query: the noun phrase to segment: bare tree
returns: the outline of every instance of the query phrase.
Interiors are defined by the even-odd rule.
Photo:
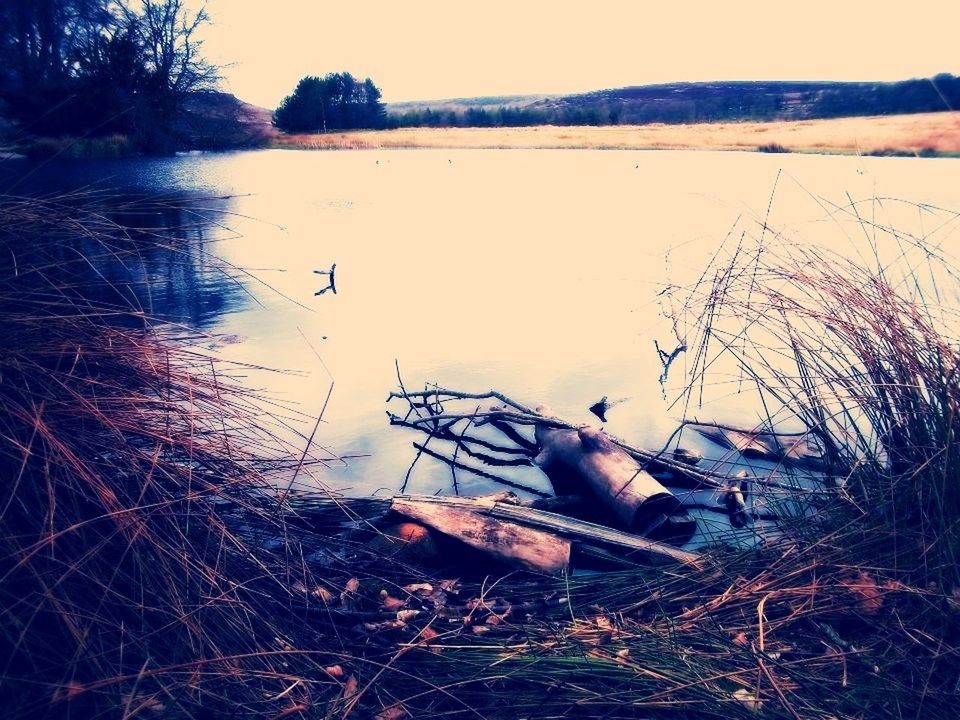
[[[201,52],[202,42],[198,37],[198,31],[210,20],[204,6],[194,13],[190,12],[182,0],[141,0],[138,8],[133,8],[124,2],[117,2],[118,10],[129,30],[137,35],[140,41],[148,71],[152,77],[156,90],[164,92],[176,103],[192,91],[213,88],[219,78],[217,68],[204,59]]]

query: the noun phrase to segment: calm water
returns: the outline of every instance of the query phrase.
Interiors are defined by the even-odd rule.
[[[389,427],[384,411],[387,392],[396,387],[396,361],[409,388],[429,383],[470,390],[497,388],[528,404],[547,403],[569,421],[590,421],[587,407],[604,395],[629,399],[610,412],[610,430],[641,445],[658,446],[674,427],[678,415],[663,399],[653,338],[672,346],[670,330],[660,319],[656,294],[665,282],[682,283],[696,277],[724,240],[759,232],[764,220],[788,238],[824,243],[853,254],[865,251],[863,233],[842,208],[854,200],[897,198],[944,208],[960,208],[960,160],[830,157],[742,153],[571,151],[376,151],[334,152],[264,151],[161,159],[33,165],[6,162],[4,185],[16,192],[54,192],[78,187],[205,197],[198,205],[226,213],[194,233],[205,250],[252,275],[197,274],[170,279],[181,271],[159,256],[132,270],[151,288],[146,309],[211,335],[206,348],[224,358],[293,372],[242,371],[245,381],[301,413],[294,427],[308,435],[334,380],[334,389],[316,440],[347,460],[313,472],[313,481],[359,494],[396,491],[413,456],[410,432]],[[891,200],[862,204],[879,220],[959,250],[956,217]],[[697,411],[699,418],[751,423],[757,410],[748,398],[725,392],[713,405]],[[449,488],[449,471],[431,462],[420,462],[407,490],[430,493]],[[335,263],[337,294],[314,295],[327,281],[312,271]],[[181,223],[159,213],[148,224],[158,232]],[[532,484],[546,485],[532,469],[521,476]]]

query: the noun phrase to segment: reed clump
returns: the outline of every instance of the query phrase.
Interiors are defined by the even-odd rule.
[[[283,533],[282,505],[276,498],[269,478],[271,434],[258,419],[246,391],[229,381],[229,373],[181,342],[163,338],[138,307],[118,304],[123,288],[99,293],[95,283],[123,283],[103,272],[103,257],[129,263],[160,241],[111,222],[91,198],[26,199],[0,199],[0,476],[4,477],[0,514],[0,692],[6,717],[133,717],[268,716],[340,690],[340,683],[322,670],[340,657],[319,631],[306,626],[292,599],[317,585],[301,558],[304,548]],[[244,526],[271,540],[272,548],[244,539]]]

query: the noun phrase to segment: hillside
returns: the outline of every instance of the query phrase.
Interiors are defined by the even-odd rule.
[[[222,149],[260,146],[268,142],[278,134],[271,122],[271,111],[242,101],[228,93],[212,91],[195,93],[188,101],[185,115],[178,128],[190,146],[199,149]]]
[[[456,98],[427,101],[410,101],[387,103],[386,108],[388,113],[398,115],[410,112],[422,112],[429,110],[436,112],[463,112],[469,109],[480,109],[495,110],[501,107],[512,108],[522,108],[553,99],[559,99],[563,96],[542,94],[532,95],[485,96],[466,98]]]
[[[859,116],[878,116],[946,111],[960,108],[960,78],[942,73],[936,77],[893,82],[786,82],[748,81],[677,83],[619,88],[565,96],[517,96],[458,99],[388,105],[388,113],[395,126],[477,126],[586,125],[801,120]]]

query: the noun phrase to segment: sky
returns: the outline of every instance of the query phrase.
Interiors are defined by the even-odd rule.
[[[206,0],[213,24],[205,30],[205,50],[210,59],[224,65],[224,88],[251,103],[273,109],[302,76],[347,71],[360,78],[371,77],[389,102],[510,94],[561,94],[661,82],[716,80],[896,80],[948,72],[960,75],[960,50],[956,38],[960,9],[959,0],[808,0],[803,3],[762,1],[584,2],[525,0],[440,1]]]

